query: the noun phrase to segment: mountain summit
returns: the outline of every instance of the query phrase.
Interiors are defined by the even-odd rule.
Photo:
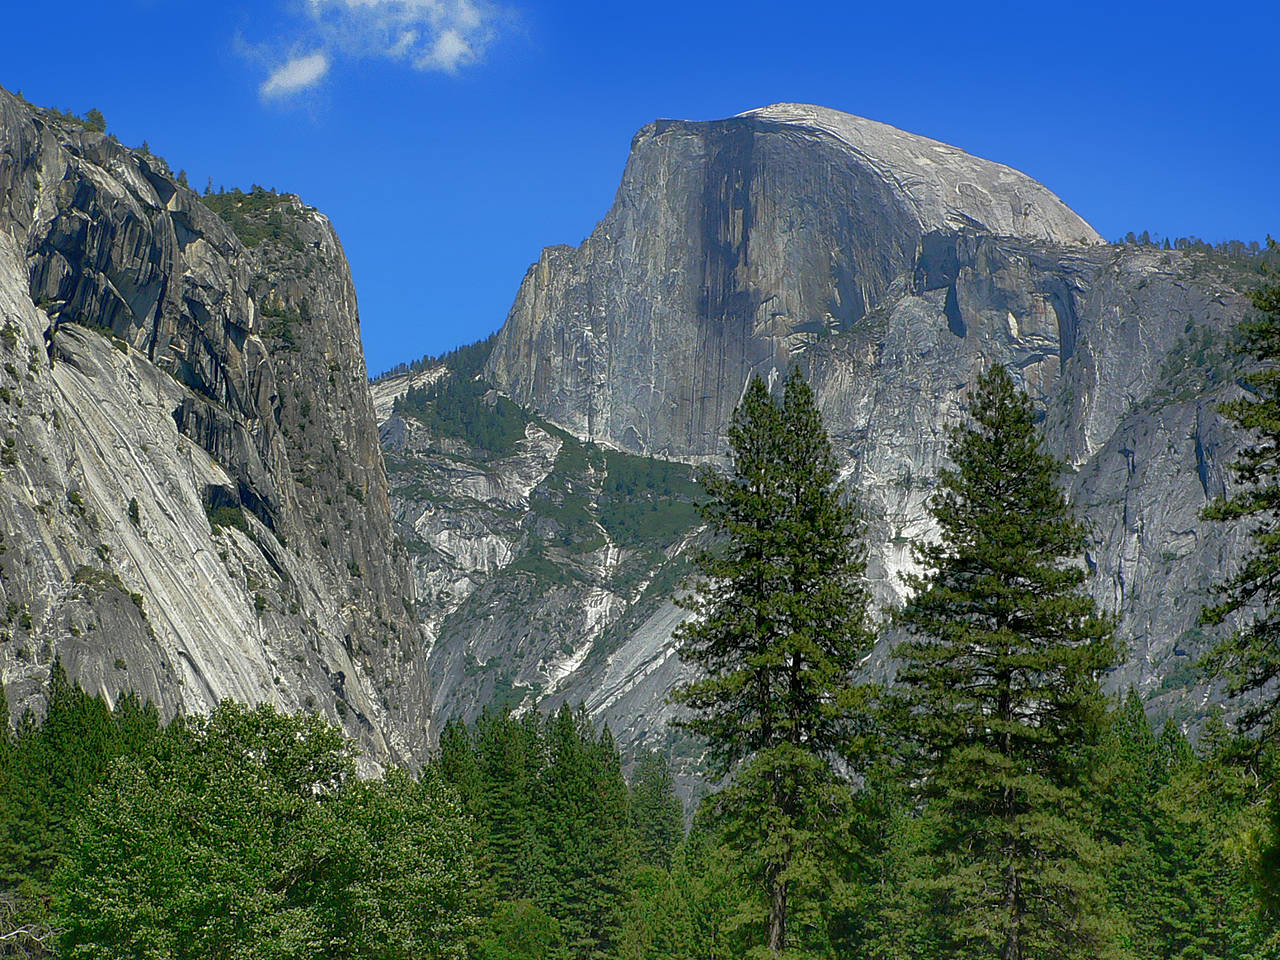
[[[1089,225],[1042,184],[1005,165],[977,158],[955,147],[884,124],[820,106],[790,103],[779,103],[745,112],[739,116],[792,125],[834,138],[852,150],[914,206],[922,230],[977,228],[996,234],[1061,243],[1102,243],[1102,239]]]

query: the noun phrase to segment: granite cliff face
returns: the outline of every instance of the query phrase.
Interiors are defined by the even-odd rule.
[[[323,712],[360,740],[370,762],[413,758],[425,748],[427,688],[407,557],[393,541],[386,481],[361,349],[355,296],[342,248],[327,219],[295,198],[259,191],[202,198],[177,181],[162,161],[0,91],[0,380],[0,538],[0,599],[6,612],[0,632],[0,671],[16,713],[30,702],[55,655],[86,688],[108,696],[129,688],[156,701],[165,713],[205,710],[222,697]]]
[[[453,717],[472,718],[482,707],[585,702],[630,741],[641,736],[664,736],[662,692],[676,674],[668,639],[681,614],[671,601],[685,567],[685,555],[698,527],[692,501],[699,495],[686,465],[631,455],[585,443],[525,412],[498,450],[417,410],[405,409],[402,398],[409,388],[468,374],[439,365],[410,376],[387,378],[374,384],[398,532],[412,554],[423,626],[428,635],[434,723]],[[489,415],[483,398],[473,410],[473,420]]]
[[[969,230],[1051,241],[1082,250],[1099,242],[1097,234],[1046,189],[1013,170],[892,128],[819,108],[782,105],[714,123],[656,122],[638,133],[613,208],[580,248],[550,247],[527,275],[487,368],[495,386],[580,436],[656,455],[698,458],[720,455],[722,429],[749,373],[779,367],[822,338],[851,329],[894,295],[893,283],[913,274],[923,242]]]
[[[911,539],[933,534],[925,506],[944,452],[946,430],[963,416],[967,386],[989,363],[1004,362],[1037,401],[1051,448],[1072,471],[1063,479],[1090,528],[1090,589],[1118,616],[1127,662],[1108,679],[1113,688],[1136,684],[1157,713],[1193,721],[1211,696],[1189,669],[1205,642],[1194,621],[1210,582],[1241,553],[1234,537],[1197,519],[1202,506],[1225,487],[1234,438],[1217,418],[1215,405],[1237,388],[1229,329],[1244,314],[1249,267],[1209,253],[1109,245],[1044,187],[1008,168],[893,128],[815,107],[780,105],[712,123],[659,121],[638,133],[613,208],[579,248],[549,247],[530,270],[484,367],[483,377],[536,414],[544,437],[556,431],[610,449],[688,462],[721,460],[726,422],[751,373],[774,377],[799,363],[810,375],[849,479],[869,518],[870,572],[882,603],[900,599]],[[522,539],[498,533],[488,500],[473,499],[469,515],[429,509],[435,493],[395,481],[396,516],[413,530],[419,583],[466,580],[468,596],[487,596],[486,605],[452,604],[430,625],[434,659],[470,664],[443,676],[434,696],[438,714],[476,709],[497,666],[527,683],[514,697],[582,700],[627,743],[666,736],[664,695],[680,675],[668,639],[679,613],[653,596],[593,605],[589,586],[558,585],[575,616],[558,625],[554,639],[574,654],[551,672],[535,611],[539,590],[517,586]],[[559,475],[548,442],[531,433],[525,463],[470,454],[488,489],[500,489],[522,471],[540,484]],[[414,431],[386,402],[383,443],[401,449]],[[405,475],[444,483],[438,460],[426,459]],[[668,543],[667,564],[676,564],[695,527]],[[642,583],[656,568],[644,560],[631,573]],[[407,387],[394,378],[379,387],[387,398]],[[594,518],[605,523],[609,505],[596,500]],[[578,621],[598,609],[591,631]]]
[[[1052,449],[1070,465],[1064,483],[1090,526],[1090,589],[1118,616],[1128,658],[1109,683],[1139,686],[1154,712],[1194,722],[1212,696],[1189,669],[1206,640],[1193,623],[1209,583],[1240,555],[1241,543],[1197,518],[1202,505],[1225,487],[1235,437],[1216,417],[1215,404],[1238,389],[1230,328],[1243,314],[1249,266],[1208,253],[1108,245],[1048,190],[1015,171],[920,137],[824,109],[783,104],[714,123],[657,122],[639,132],[614,207],[580,248],[550,247],[529,272],[497,341],[367,387],[356,303],[343,252],[327,220],[295,198],[262,191],[197,197],[158,159],[0,92],[0,672],[15,710],[38,703],[38,688],[56,655],[89,690],[134,689],[169,712],[203,710],[223,696],[324,712],[361,741],[371,762],[420,759],[438,722],[496,701],[515,706],[581,701],[628,746],[662,741],[692,759],[697,745],[673,740],[664,697],[682,675],[669,638],[682,613],[671,601],[700,533],[688,464],[723,461],[725,426],[749,376],[807,370],[869,527],[870,573],[881,602],[899,600],[910,538],[932,535],[925,505],[973,376],[991,362],[1005,363],[1036,399]]]

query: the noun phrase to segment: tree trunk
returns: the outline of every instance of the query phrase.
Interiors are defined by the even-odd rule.
[[[1023,954],[1021,940],[1021,908],[1020,885],[1016,867],[1010,864],[1007,882],[1006,900],[1011,926],[1000,960],[1023,960]]]
[[[770,908],[768,945],[771,954],[776,956],[784,949],[786,940],[787,893],[786,881],[780,878],[774,880],[770,893]]]

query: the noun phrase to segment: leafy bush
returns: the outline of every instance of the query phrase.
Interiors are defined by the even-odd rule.
[[[451,790],[430,774],[419,783],[398,770],[375,782],[357,780],[348,746],[339,731],[315,715],[284,716],[268,706],[249,708],[225,701],[207,718],[195,717],[167,728],[150,756],[122,758],[84,805],[54,879],[54,911],[62,931],[62,956],[294,957],[298,958],[400,956],[462,960],[473,926],[475,878],[468,825]]]
[[[248,534],[248,525],[241,507],[235,506],[220,506],[212,508],[207,508],[206,512],[210,523],[213,528],[224,527],[232,527]]]

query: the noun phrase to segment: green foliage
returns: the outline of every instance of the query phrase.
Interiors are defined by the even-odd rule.
[[[130,522],[136,527],[140,527],[140,516],[139,505],[136,497],[131,497],[128,504],[127,513]]]
[[[266,322],[263,327],[263,334],[276,341],[278,345],[288,349],[296,345],[299,329],[305,321],[300,312],[286,308],[276,296],[268,296],[263,299],[260,310],[262,317]]]
[[[106,132],[106,123],[104,115],[96,108],[89,109],[84,116],[80,116],[69,110],[63,110],[56,108],[44,108],[43,112],[54,116],[66,123],[80,127],[90,132],[102,133]]]
[[[264,242],[289,243],[298,253],[304,248],[294,232],[294,223],[299,217],[292,204],[296,198],[290,194],[277,193],[274,189],[267,189],[255,184],[248,193],[236,188],[229,191],[221,189],[217,192],[207,192],[200,198],[203,204],[227,223],[245,246],[252,248]]]
[[[837,765],[863,766],[871,690],[850,680],[873,642],[865,623],[864,552],[856,538],[860,530],[854,509],[846,503],[831,448],[809,386],[797,370],[788,379],[780,402],[754,377],[734,414],[729,434],[733,470],[726,475],[705,471],[701,480],[709,499],[702,516],[721,540],[695,559],[699,580],[685,605],[697,615],[677,630],[680,656],[698,671],[673,697],[692,713],[681,725],[706,739],[713,775],[733,774],[733,781],[712,800],[721,827],[751,880],[755,900],[742,910],[762,912],[769,954],[805,945],[817,922],[796,909],[834,883],[848,855],[838,823],[852,800],[852,790],[837,770]]]
[[[898,618],[911,635],[898,645],[901,724],[915,746],[913,779],[926,806],[923,863],[914,890],[946,956],[1044,959],[1110,956],[1114,939],[1101,876],[1103,850],[1090,834],[1079,751],[1095,740],[1104,710],[1097,677],[1117,659],[1110,625],[1082,590],[1084,537],[1057,484],[1062,466],[1043,451],[1030,402],[999,365],[980,377],[970,396],[969,422],[952,430],[948,453],[956,467],[941,472],[930,509],[940,529],[938,542],[915,547],[924,575],[904,578],[914,594]]]
[[[29,710],[24,714],[15,737],[9,735],[9,713],[0,687],[0,823],[0,936],[22,956],[45,956],[55,922],[50,910],[50,876],[68,847],[73,824],[93,790],[105,779],[115,758],[150,753],[159,734],[158,714],[150,704],[142,706],[134,696],[122,696],[112,712],[100,698],[90,697],[70,683],[59,661],[54,662],[46,691],[46,713],[40,724]]]
[[[444,366],[455,375],[465,379],[475,379],[482,376],[484,367],[496,342],[498,334],[496,332],[485,339],[459,347],[440,355],[427,355],[413,362],[398,364],[371,379],[375,383],[383,380]]]
[[[639,870],[634,881],[634,894],[621,935],[618,951],[619,960],[738,960],[749,953],[752,929],[741,922],[740,905],[751,898],[732,851],[716,842],[711,834],[696,828],[674,849],[670,871],[647,867]]]
[[[696,528],[700,517],[698,504],[702,499],[701,492],[687,466],[651,457],[643,457],[607,450],[603,455],[605,475],[602,485],[598,520],[615,543],[625,546],[665,547]]]
[[[560,927],[555,920],[530,899],[499,903],[487,921],[477,954],[477,960],[542,960],[555,956],[561,948]]]
[[[1261,920],[1250,882],[1248,853],[1240,843],[1240,834],[1252,834],[1261,828],[1256,771],[1238,761],[1254,753],[1211,720],[1204,734],[1204,757],[1197,758],[1183,734],[1170,724],[1157,736],[1144,714],[1140,698],[1132,690],[1110,715],[1105,735],[1088,755],[1093,774],[1091,788],[1100,830],[1112,847],[1106,872],[1112,904],[1125,920],[1121,943],[1129,956],[1195,960],[1275,957],[1276,939]]]
[[[1237,629],[1217,644],[1203,662],[1207,672],[1226,678],[1229,695],[1262,694],[1243,707],[1241,727],[1273,735],[1280,698],[1273,683],[1280,675],[1280,525],[1275,506],[1280,502],[1280,366],[1280,282],[1261,286],[1252,297],[1257,315],[1240,326],[1246,348],[1258,365],[1244,379],[1249,395],[1222,405],[1221,413],[1247,435],[1248,445],[1241,449],[1232,467],[1240,489],[1229,498],[1219,498],[1204,511],[1204,518],[1237,524],[1247,531],[1254,548],[1238,571],[1219,587],[1219,602],[1205,609],[1201,618],[1206,624],[1222,625],[1230,618]]]
[[[675,792],[674,780],[669,762],[663,755],[651,750],[644,750],[636,757],[636,767],[630,787],[630,810],[637,843],[637,854],[641,864],[665,869],[670,867],[673,852],[684,836],[683,808]]]
[[[224,702],[209,716],[171,727],[153,755],[117,763],[101,789],[89,797],[56,875],[54,904],[64,957],[137,956],[162,957],[388,957],[462,958],[474,924],[471,898],[474,884],[467,827],[451,791],[433,777],[417,782],[397,771],[378,781],[358,781],[342,734],[314,715],[283,716],[266,706],[251,709]]]
[[[1218,603],[1204,609],[1201,620],[1208,625],[1230,624],[1235,630],[1217,642],[1201,663],[1208,673],[1226,680],[1227,693],[1243,704],[1238,723],[1242,730],[1257,733],[1270,743],[1276,739],[1280,668],[1280,516],[1280,374],[1280,285],[1275,267],[1266,270],[1267,281],[1251,296],[1256,315],[1242,324],[1239,332],[1256,365],[1242,381],[1249,395],[1222,405],[1219,411],[1245,433],[1247,445],[1240,450],[1232,467],[1240,488],[1229,497],[1216,499],[1204,512],[1204,518],[1232,523],[1248,534],[1253,548],[1238,570],[1219,586]],[[1268,825],[1261,831],[1267,839],[1255,846],[1253,865],[1263,900],[1273,919],[1280,914],[1280,799],[1274,796],[1276,779],[1267,780],[1273,794],[1269,802]],[[1280,257],[1280,245],[1268,238],[1268,248],[1273,257]]]
[[[212,528],[229,527],[248,533],[248,524],[241,507],[224,505],[216,507],[206,507],[206,514]]]
[[[461,440],[472,446],[499,456],[509,455],[515,451],[516,445],[525,435],[525,428],[531,419],[519,405],[499,395],[484,381],[467,375],[466,370],[451,371],[430,384],[411,388],[395,402],[394,409],[397,414],[417,419],[437,435]]]
[[[589,958],[615,956],[629,905],[637,857],[637,841],[619,757],[607,729],[597,733],[584,714],[565,707],[545,718],[532,711],[518,719],[508,712],[485,712],[473,727],[450,721],[441,735],[440,753],[432,768],[459,790],[464,804],[478,824],[478,854],[485,880],[485,899],[491,910],[481,942],[481,957],[523,957],[541,948],[540,958]],[[659,802],[679,806],[671,791]]]
[[[225,702],[210,715],[161,726],[155,709],[126,694],[112,708],[69,683],[60,664],[54,663],[43,722],[28,712],[14,738],[0,686],[0,940],[4,956],[48,956],[56,932],[62,958],[115,956],[178,957],[429,958],[463,960],[476,928],[476,887],[470,827],[453,790],[432,774],[418,781],[397,770],[373,782],[355,779],[351,753],[340,733],[315,716],[284,717],[267,706],[252,709]]]
[[[1156,403],[1193,400],[1230,382],[1238,375],[1243,355],[1241,345],[1234,337],[1221,334],[1209,326],[1188,323],[1186,332],[1170,350],[1162,365],[1159,387],[1152,393],[1149,402]]]

